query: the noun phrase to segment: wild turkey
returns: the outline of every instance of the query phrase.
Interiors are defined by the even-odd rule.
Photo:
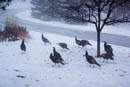
[[[90,41],[85,40],[81,40],[79,44],[79,45],[83,47],[87,45],[92,45],[88,42]]]
[[[112,45],[108,45],[107,42],[104,42],[104,50],[107,52],[113,52],[113,50],[111,46]]]
[[[60,53],[59,54],[56,50],[54,46],[53,49],[54,56],[59,60],[62,61],[64,61],[61,56]]]
[[[45,37],[44,37],[43,33],[41,37],[42,39],[42,41],[46,44],[47,43],[51,44],[49,40]]]
[[[50,57],[51,60],[54,64],[55,62],[55,66],[57,63],[61,63],[63,66],[64,64],[60,59],[53,55],[52,54],[51,52]]]
[[[66,43],[57,43],[61,48],[69,50],[69,48],[68,48]]]
[[[88,42],[90,41],[84,40],[78,40],[76,36],[75,38],[75,41],[78,46],[82,46],[83,47],[87,45],[92,45]]]
[[[91,64],[95,64],[100,67],[101,65],[97,63],[97,62],[92,56],[88,55],[88,54],[87,50],[85,56],[88,62],[89,64],[90,62],[90,66],[91,68]]]
[[[108,62],[109,58],[110,60],[114,60],[113,55],[111,52],[106,52],[108,53],[101,54],[100,57],[101,57],[104,59],[103,63],[106,59]]]
[[[23,39],[21,44],[20,47],[23,53],[24,52],[26,51],[26,46],[24,42],[24,39]]]

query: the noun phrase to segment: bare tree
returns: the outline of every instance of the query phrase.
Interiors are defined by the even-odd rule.
[[[97,33],[97,56],[100,56],[100,38],[101,32],[103,29],[105,25],[110,25],[119,23],[123,23],[130,22],[130,14],[128,6],[130,5],[130,4],[128,4],[130,1],[130,0],[80,0],[77,2],[72,4],[68,3],[68,0],[67,0],[63,2],[61,2],[59,3],[69,4],[63,7],[66,9],[67,9],[68,12],[65,13],[67,13],[71,12],[70,14],[72,15],[67,14],[65,17],[65,18],[75,20],[81,21],[86,23],[90,23],[95,25]]]
[[[39,9],[38,11],[42,13],[40,14],[46,14],[50,16],[63,18],[67,20],[72,20],[80,22],[89,23],[94,25],[96,29],[97,33],[97,56],[100,56],[100,38],[101,32],[106,25],[111,25],[119,23],[123,23],[130,22],[130,0],[33,0],[33,1],[37,1],[39,2],[39,6],[38,4],[34,7],[37,7],[32,9]],[[49,3],[45,5],[42,4],[46,2],[44,1],[46,1]],[[33,2],[34,6],[36,4]],[[43,9],[44,8],[46,9]]]
[[[97,56],[100,56],[100,36],[101,32],[105,25],[110,25],[120,23],[130,22],[130,17],[128,15],[124,15],[128,13],[124,12],[120,12],[119,8],[124,5],[127,4],[128,0],[89,0],[88,4],[87,2],[83,4],[89,9],[89,16],[88,20],[85,20],[85,21],[95,25],[97,33]],[[88,0],[83,0],[84,2],[87,1],[88,1]]]

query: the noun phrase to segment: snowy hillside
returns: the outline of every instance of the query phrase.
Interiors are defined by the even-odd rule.
[[[85,48],[79,47],[76,45],[74,37],[69,37],[50,33],[44,32],[29,31],[29,33],[31,37],[30,39],[26,39],[25,42],[27,49],[26,53],[22,53],[20,47],[20,45],[22,41],[10,42],[0,42],[0,87],[130,87],[130,49],[125,47],[115,45],[111,44],[112,47],[114,51],[114,61],[110,60],[108,62],[103,62],[103,58],[96,58],[96,41],[93,41],[89,40],[92,45],[93,46],[86,46]],[[25,3],[21,1],[14,0],[14,2],[7,8],[7,12],[9,10],[23,10],[25,11],[14,15],[24,20],[42,24],[44,25],[60,27],[67,29],[73,29],[93,31],[95,32],[95,28],[93,26],[73,25],[57,22],[52,21],[52,22],[43,21],[32,18],[30,14],[30,10],[31,4],[26,0],[27,2]],[[121,35],[130,36],[129,24],[124,24],[124,25],[104,27],[106,28],[102,31],[105,33],[109,33]],[[55,47],[57,51],[61,54],[66,63],[65,65],[60,65],[60,67],[56,66],[54,66],[54,63],[50,60],[49,56],[53,51],[53,47]],[[87,61],[84,55],[86,50],[88,51],[89,55],[92,55],[97,61],[101,66],[102,67],[99,67],[95,65],[95,67],[90,67],[90,65]],[[60,42],[64,42],[67,43],[68,47],[71,50],[64,50],[56,44]],[[44,44],[41,39],[41,35],[42,33],[47,37],[52,44]],[[101,53],[104,53],[104,46],[102,42],[101,45]],[[35,29],[30,29],[27,27],[28,30],[37,30]],[[25,26],[26,28],[26,25],[22,25]]]
[[[74,29],[86,31],[92,31],[96,32],[95,26],[91,25],[79,25],[75,24],[77,25],[72,24],[68,24],[62,21],[63,22],[59,21],[61,22],[53,21],[43,21],[36,19],[31,16],[31,6],[32,6],[30,2],[32,0],[26,0],[26,2],[24,2],[20,0],[18,1],[19,0],[14,0],[12,3],[7,9],[14,9],[23,10],[17,14],[15,14],[16,16],[17,17],[24,20],[29,21],[36,23],[50,26],[59,27],[67,29]],[[103,31],[102,32],[104,33],[115,34],[119,35],[130,36],[130,28],[129,30],[130,25],[129,23],[127,24],[121,24],[113,26],[108,26],[104,27]]]
[[[28,9],[29,10],[31,6],[30,1],[32,0],[26,0],[24,3],[24,0],[12,0],[11,4],[9,4],[11,5],[6,8],[9,9],[26,9],[27,10]]]
[[[25,10],[27,11],[20,12],[17,14],[16,15],[17,17],[24,20],[29,21],[36,23],[45,25],[50,26],[58,27],[68,29],[80,30],[85,31],[92,31],[96,32],[95,26],[93,25],[89,25],[91,24],[87,25],[83,24],[84,25],[78,24],[80,25],[76,24],[77,25],[73,24],[68,24],[62,21],[63,22],[59,21],[60,22],[56,21],[47,21],[36,19],[31,16],[31,10]],[[121,24],[113,26],[108,26],[104,27],[103,31],[102,32],[102,33],[106,33],[119,35],[130,36],[130,28],[129,30],[130,24],[129,23],[127,24]]]
[[[89,54],[93,56],[97,55],[96,54],[96,44],[94,41],[90,41],[92,44],[92,46],[88,46],[85,48],[78,47],[75,43],[74,38],[72,38],[46,33],[44,32],[45,36],[51,41],[52,45],[46,45],[42,42],[41,37],[41,33],[32,31],[30,32],[32,39],[27,39],[25,43],[27,47],[27,52],[24,54],[21,53],[20,47],[21,41],[12,42],[8,43],[9,42],[4,42],[0,43],[0,49],[1,47],[0,54],[0,87],[116,87],[129,87],[130,85],[130,57],[128,57],[128,53],[130,52],[130,49],[124,47],[111,45],[113,46],[114,52],[114,61],[109,60],[109,62],[107,63],[103,63],[103,59],[97,58],[95,58],[100,65],[101,63],[101,67],[95,66],[95,68],[89,67],[89,65],[86,60],[84,56],[86,50],[88,50]],[[63,58],[67,63],[65,66],[61,65],[61,67],[55,66],[49,58],[49,56],[52,51],[52,47],[56,47],[56,50],[61,54]],[[70,50],[64,50],[59,47],[56,43],[60,43],[58,42],[65,42],[67,43]],[[101,46],[102,52],[103,54],[103,43]]]

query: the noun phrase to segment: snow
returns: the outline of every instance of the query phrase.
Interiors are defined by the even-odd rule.
[[[31,37],[30,39],[26,39],[25,42],[27,49],[26,53],[22,54],[21,50],[20,49],[21,39],[20,41],[12,42],[0,42],[0,49],[1,47],[0,54],[0,87],[130,87],[130,53],[129,55],[130,49],[125,47],[114,45],[111,44],[114,50],[114,61],[109,60],[108,64],[107,62],[103,63],[103,59],[95,57],[96,53],[96,42],[94,41],[89,40],[92,45],[93,46],[86,46],[85,48],[79,47],[75,44],[74,38],[72,38],[65,36],[53,34],[45,32],[40,32],[29,31]],[[72,25],[59,22],[46,22],[35,19],[31,17],[30,12],[30,11],[26,10],[28,11],[21,12],[17,14],[18,17],[23,19],[25,20],[32,21],[36,23],[39,23],[44,24],[50,26],[64,27],[68,29],[70,28],[73,29],[78,29],[82,30],[84,29],[90,31],[95,31],[94,27],[90,25],[85,26],[81,25]],[[130,31],[129,30],[129,26],[128,24],[124,24],[115,27],[111,26],[107,27],[102,31],[105,33],[109,33],[129,36]],[[52,47],[55,47],[58,52],[60,53],[67,64],[65,65],[61,65],[60,67],[56,66],[55,66],[49,58],[49,56],[52,51]],[[86,60],[86,58],[82,55],[84,55],[86,50],[90,53],[89,54],[93,56],[101,66],[102,67],[95,66],[94,68],[90,67]],[[17,9],[17,7],[15,6],[18,6],[18,8],[27,8],[32,5],[28,4],[28,5],[24,4],[18,5],[21,3],[15,2],[13,2],[18,4],[16,5],[16,4],[9,7],[8,9]],[[47,44],[46,45],[42,42],[41,37],[42,33],[50,40],[52,44],[51,45]],[[71,50],[64,50],[56,44],[60,42],[64,42],[67,43],[68,47]],[[101,43],[101,53],[104,53],[103,43]],[[23,78],[19,77],[16,76],[23,76]]]
[[[11,5],[6,8],[9,9],[24,9],[28,10],[26,9],[30,10],[31,5],[32,6],[30,2],[32,0],[26,0],[26,2],[25,2],[22,0],[12,0],[11,4],[9,4]]]
[[[59,21],[61,22],[53,21],[42,21],[38,19],[33,18],[31,15],[31,10],[25,10],[27,11],[20,12],[17,14],[16,15],[17,17],[24,20],[29,21],[36,23],[39,23],[45,25],[51,26],[58,27],[66,29],[74,29],[87,31],[91,31],[96,32],[95,26],[89,24],[87,25],[80,25],[68,24],[64,22]],[[109,26],[105,26],[102,32],[105,33],[114,34],[119,35],[130,36],[130,28],[129,30],[130,24],[119,24],[121,25]]]
[[[54,21],[42,21],[38,19],[33,18],[31,15],[31,9],[30,9],[32,6],[30,2],[32,0],[26,0],[26,2],[24,2],[20,0],[19,1],[17,0],[13,0],[12,4],[6,9],[14,9],[21,10],[22,8],[22,12],[20,12],[17,14],[16,15],[17,17],[24,20],[29,21],[36,23],[40,23],[41,24],[50,26],[59,27],[66,29],[74,29],[86,31],[91,31],[96,32],[95,26],[88,24],[90,25],[79,25],[75,24],[77,25],[72,24],[68,24],[64,22],[58,21],[60,22]],[[102,32],[104,33],[115,34],[119,35],[130,36],[130,28],[129,30],[130,24],[118,24],[120,25],[110,26],[105,26]]]
[[[114,86],[121,87],[130,87],[130,57],[128,57],[128,53],[130,52],[130,49],[125,47],[118,46],[112,45],[112,46],[114,50],[114,61],[109,60],[109,62],[107,63],[103,63],[103,59],[97,58],[95,58],[100,65],[101,63],[101,67],[95,66],[94,68],[90,67],[86,60],[84,56],[86,50],[88,50],[89,54],[93,56],[97,55],[96,54],[96,42],[88,40],[92,43],[92,46],[87,46],[84,48],[78,47],[75,43],[75,42],[74,38],[72,38],[64,36],[43,32],[45,36],[46,37],[51,41],[52,45],[46,44],[46,45],[42,42],[41,37],[41,33],[32,31],[30,31],[31,39],[26,39],[25,42],[27,48],[27,52],[23,55],[20,49],[20,47],[21,41],[11,42],[4,42],[0,43],[0,49],[1,47],[0,54],[0,87],[53,87],[84,87],[116,87]],[[67,64],[63,66],[62,64],[60,67],[54,65],[50,59],[49,60],[49,56],[52,51],[52,47],[56,47],[56,50],[60,53]],[[71,50],[64,50],[57,45],[56,43],[60,43],[58,42],[63,42],[67,43],[69,49]],[[103,53],[103,42],[101,45],[101,53]],[[18,75],[26,77],[24,78],[16,77],[19,76]]]

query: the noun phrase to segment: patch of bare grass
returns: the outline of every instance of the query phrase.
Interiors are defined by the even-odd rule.
[[[15,18],[7,18],[5,23],[5,27],[4,27],[3,31],[0,32],[0,41],[17,41],[15,40],[30,38],[29,33],[26,28],[27,27],[20,26],[18,23],[17,19]]]

